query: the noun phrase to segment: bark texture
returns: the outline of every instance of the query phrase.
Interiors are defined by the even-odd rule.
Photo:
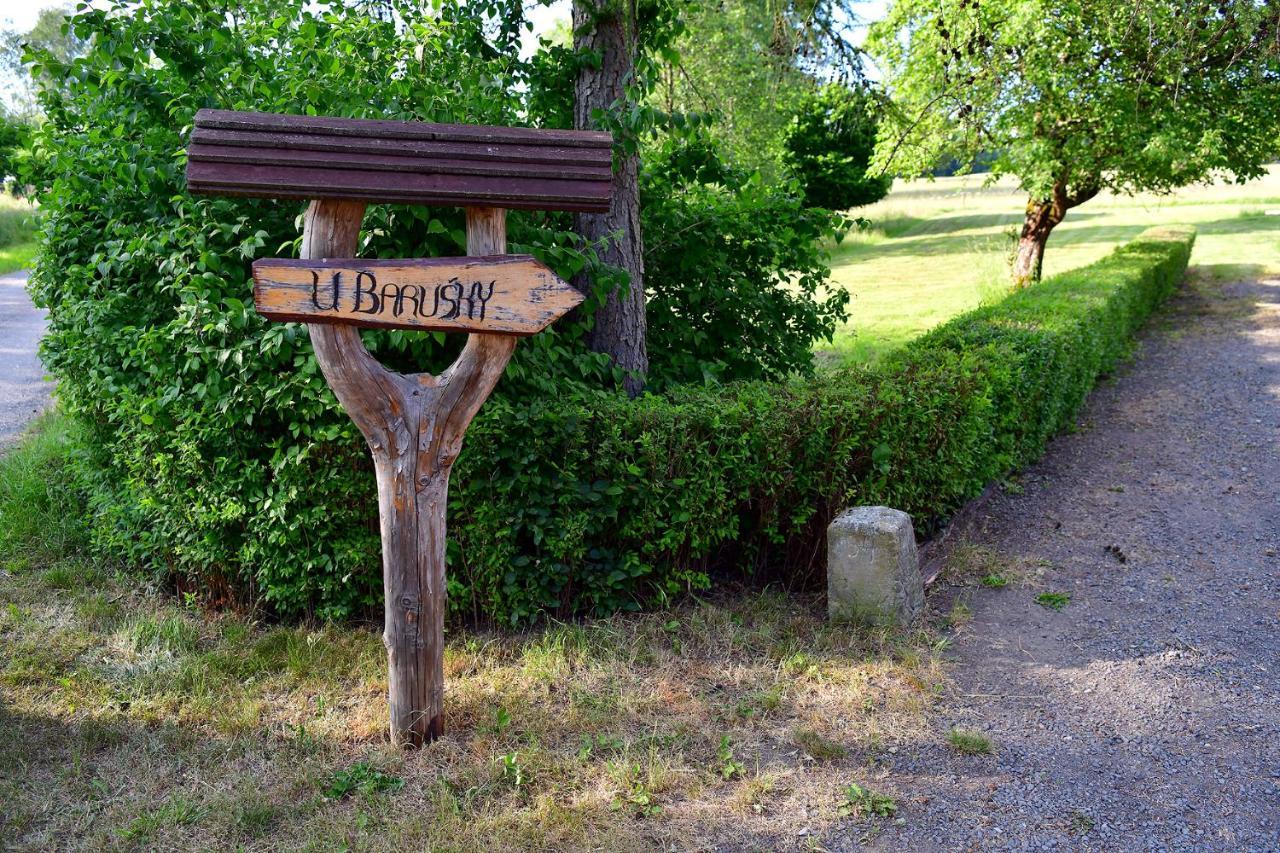
[[[633,396],[642,390],[648,369],[643,258],[638,177],[638,154],[614,149],[614,189],[608,214],[577,214],[574,227],[585,240],[594,243],[608,237],[600,260],[629,272],[630,287],[613,291],[595,314],[595,324],[586,342],[592,350],[608,354],[615,364],[630,374],[625,387]],[[628,0],[573,0],[574,50],[600,56],[600,64],[584,63],[575,81],[575,129],[598,129],[592,117],[594,111],[606,111],[625,98],[625,87],[632,77],[636,55],[635,8]],[[586,294],[592,289],[591,277],[582,274],[573,279],[573,285]]]
[[[309,330],[318,361],[331,388],[370,446],[377,478],[385,592],[384,643],[388,652],[390,735],[394,743],[418,747],[443,733],[443,629],[446,606],[445,565],[447,491],[451,467],[460,452],[464,431],[497,382],[516,344],[515,337],[472,333],[457,360],[439,376],[427,374],[402,375],[385,369],[363,346],[357,326],[310,323]],[[345,201],[313,201],[306,214],[302,258],[354,257],[364,204]],[[474,256],[505,253],[505,210],[490,208],[467,209],[468,252]]]
[[[1054,185],[1050,199],[1032,198],[1028,200],[1013,267],[1013,287],[1020,289],[1041,280],[1044,253],[1047,241],[1052,231],[1065,217],[1068,210],[1094,197],[1100,189],[1095,184],[1089,183],[1070,191],[1065,181],[1060,181]]]

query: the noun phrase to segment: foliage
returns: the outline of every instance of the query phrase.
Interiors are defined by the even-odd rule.
[[[678,57],[661,68],[652,98],[670,112],[681,111],[709,116],[716,139],[732,161],[749,169],[759,169],[770,179],[781,174],[782,134],[800,96],[814,85],[812,80],[792,64],[789,49],[780,54],[769,49],[774,35],[774,20],[763,4],[734,0],[718,4],[694,4],[686,12],[686,31],[677,43]]]
[[[861,786],[852,782],[845,789],[838,811],[841,816],[889,818],[897,812],[897,806],[892,797]]]
[[[892,175],[868,169],[875,145],[879,101],[866,86],[851,88],[833,82],[806,96],[801,102],[784,136],[785,162],[802,184],[808,206],[840,210],[872,203],[886,196],[892,184]]]
[[[948,732],[947,737],[948,743],[961,754],[968,755],[976,755],[989,754],[994,751],[994,747],[989,737],[980,732],[955,728],[951,728]]]
[[[758,173],[747,173],[726,165],[705,132],[665,140],[650,153],[642,178],[642,218],[646,235],[645,262],[649,294],[650,381],[660,388],[676,383],[783,377],[791,373],[813,374],[811,345],[818,339],[830,340],[838,323],[845,319],[848,294],[839,288],[820,294],[829,274],[825,247],[845,224],[827,211],[806,209],[795,186],[766,183]]]
[[[394,792],[400,790],[405,784],[403,779],[389,774],[362,760],[348,767],[334,771],[330,776],[323,794],[330,799],[338,799],[357,793],[367,796],[384,792]]]
[[[1071,595],[1057,592],[1045,592],[1036,596],[1035,601],[1043,607],[1050,610],[1059,611],[1063,610],[1071,600]]]
[[[29,124],[38,118],[39,112],[36,95],[39,86],[49,84],[51,79],[41,74],[34,74],[28,66],[30,51],[35,51],[65,63],[84,54],[88,46],[86,41],[65,23],[72,7],[68,5],[50,6],[41,9],[31,30],[24,33],[11,30],[0,31],[0,70],[8,104],[7,112],[19,121]]]
[[[715,770],[725,782],[744,775],[745,768],[741,761],[735,758],[730,737],[722,734],[717,749],[717,763]]]
[[[377,14],[260,0],[233,3],[121,0],[84,9],[72,20],[73,32],[90,50],[66,62],[50,52],[36,56],[38,73],[57,83],[39,90],[46,119],[32,141],[42,168],[36,177],[43,208],[42,249],[30,286],[35,299],[50,310],[50,330],[41,350],[67,412],[84,425],[88,450],[79,463],[99,548],[216,601],[254,600],[285,614],[335,617],[365,612],[379,601],[379,548],[368,450],[318,372],[305,331],[299,325],[267,323],[252,310],[249,266],[256,257],[295,254],[301,205],[284,202],[197,198],[185,192],[182,154],[193,115],[201,107],[498,124],[555,122],[559,115],[530,116],[529,104],[554,102],[543,89],[555,79],[522,63],[507,1],[443,3],[429,16],[408,0],[378,5]],[[797,216],[797,225],[781,222],[773,261],[751,256],[722,270],[771,282],[820,274],[820,261],[799,235],[824,233],[825,225],[786,198],[743,184],[744,201],[706,192],[703,212],[691,200],[647,220],[655,244],[675,257],[703,235],[672,230],[711,215],[754,236],[750,211]],[[626,409],[613,393],[574,389],[613,387],[617,379],[605,359],[582,346],[583,325],[569,323],[522,342],[502,381],[489,429],[501,432],[500,414],[526,411],[531,400],[592,400],[608,413]],[[465,246],[461,210],[377,205],[365,216],[363,256],[404,257],[459,254]],[[581,314],[588,318],[611,280],[589,248],[576,245],[568,214],[512,213],[509,246],[538,256],[564,278],[592,267],[598,287]],[[459,341],[444,336],[380,331],[365,335],[370,349],[392,369],[441,369],[456,352]],[[458,471],[454,487],[469,503],[486,485],[516,472],[481,468]],[[778,355],[745,355],[733,369],[783,370]],[[665,345],[678,346],[683,338],[654,324]],[[655,285],[675,294],[677,284],[654,277]],[[590,560],[608,566],[614,558],[601,552]],[[580,558],[571,543],[561,543],[572,561]],[[459,606],[476,603],[459,591]],[[504,533],[490,553],[502,553]]]
[[[15,176],[19,173],[20,151],[29,144],[32,129],[31,125],[8,114],[0,116],[0,181],[9,176]]]
[[[1176,0],[1116,3],[1105,0],[900,0],[871,31],[867,45],[885,74],[894,105],[881,122],[875,165],[902,174],[927,174],[953,156],[966,163],[991,154],[990,177],[1014,176],[1029,198],[1013,272],[1017,287],[1039,279],[1046,241],[1068,211],[1105,190],[1167,192],[1188,184],[1225,178],[1241,182],[1260,176],[1280,148],[1275,128],[1280,125],[1280,5],[1244,0],[1190,4]]]
[[[1276,6],[1243,0],[1191,5],[1173,0],[1120,4],[1099,0],[983,0],[899,0],[871,31],[867,46],[885,71],[896,108],[883,121],[877,162],[905,174],[928,174],[945,154],[968,161],[983,151],[997,151],[991,174],[1015,176],[1034,199],[1051,196],[1054,185],[1097,186],[1121,192],[1170,190],[1226,172],[1241,181],[1259,176],[1278,145],[1274,128],[1280,125],[1280,64]]]
[[[684,31],[674,43],[675,50],[657,69],[651,102],[662,105],[668,113],[682,112],[712,116],[715,139],[722,144],[729,159],[745,168],[760,171],[768,181],[783,175],[784,133],[806,95],[817,87],[819,80],[833,78],[848,82],[862,80],[862,53],[853,46],[852,30],[858,19],[853,4],[844,0],[824,0],[802,3],[725,0],[715,3],[688,3],[683,8]]]
[[[185,192],[181,155],[192,116],[200,106],[502,124],[519,120],[518,77],[505,53],[485,50],[485,5],[442,5],[438,16],[413,16],[404,27],[372,17],[255,0],[236,4],[153,1],[83,10],[74,20],[75,32],[93,48],[68,64],[45,54],[41,72],[66,84],[40,90],[47,119],[34,139],[53,179],[41,188],[44,246],[30,286],[37,301],[50,308],[50,330],[41,350],[47,367],[59,377],[62,406],[85,423],[95,452],[86,465],[100,544],[161,574],[189,575],[218,596],[247,588],[274,602],[278,591],[289,590],[283,610],[322,601],[327,613],[348,613],[373,601],[368,585],[347,582],[355,568],[377,565],[378,543],[367,527],[367,506],[353,506],[346,496],[361,493],[369,477],[363,443],[319,375],[302,327],[267,323],[251,311],[249,265],[256,256],[294,253],[299,204],[196,198]],[[366,214],[364,255],[388,257],[457,254],[464,248],[461,211],[382,205]],[[508,393],[536,393],[568,381],[601,383],[609,374],[601,359],[575,346],[576,327],[568,326],[522,345],[504,381]],[[594,260],[572,246],[565,216],[512,215],[509,232],[514,250],[531,251],[565,278]],[[369,347],[392,366],[444,366],[457,345],[443,335],[369,334]]]

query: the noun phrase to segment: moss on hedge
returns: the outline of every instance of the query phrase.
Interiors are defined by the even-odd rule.
[[[818,577],[824,561],[824,529],[839,508],[852,504],[887,504],[911,513],[919,529],[930,530],[996,478],[1040,455],[1050,436],[1069,426],[1096,380],[1128,352],[1135,331],[1176,285],[1185,271],[1195,234],[1191,229],[1165,228],[1147,232],[1106,258],[949,321],[871,370],[850,370],[787,384],[741,383],[719,388],[692,388],[631,403],[606,393],[519,407],[493,402],[474,423],[458,465],[450,503],[451,593],[455,607],[478,616],[519,623],[539,616],[642,607],[725,575],[779,576],[801,581]]]

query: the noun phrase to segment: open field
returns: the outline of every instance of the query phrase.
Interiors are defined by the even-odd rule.
[[[34,237],[34,233],[37,226],[37,215],[28,201],[0,192],[0,275],[29,267],[33,263],[37,247]]]
[[[404,754],[388,746],[385,736],[385,651],[373,627],[264,625],[251,614],[210,613],[89,560],[62,469],[70,440],[64,421],[48,416],[25,444],[0,458],[0,732],[0,848],[187,849],[644,849],[700,846],[713,840],[736,847],[775,849],[837,830],[875,833],[893,818],[891,800],[880,797],[888,758],[911,745],[948,742],[933,713],[945,692],[944,641],[934,628],[899,632],[825,624],[821,597],[738,591],[653,614],[612,617],[515,634],[466,630],[451,633],[445,659],[448,684],[446,736],[425,752]]]
[[[826,364],[870,361],[952,316],[1001,295],[1007,290],[1007,264],[1026,198],[1010,182],[984,188],[984,175],[899,183],[885,200],[854,212],[874,222],[870,231],[849,236],[833,255],[833,281],[851,292],[850,319],[831,344],[817,348]],[[1268,177],[1247,184],[1187,188],[1170,197],[1102,195],[1073,210],[1051,235],[1045,257],[1046,276],[1093,262],[1154,224],[1193,224],[1199,232],[1192,262],[1204,275],[1224,280],[1280,273],[1280,166],[1272,166]]]

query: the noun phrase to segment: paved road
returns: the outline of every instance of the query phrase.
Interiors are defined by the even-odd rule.
[[[34,307],[25,289],[27,271],[0,276],[0,447],[13,443],[30,421],[50,404],[51,382],[44,381],[44,371],[36,354],[38,343],[45,327],[45,312]]]
[[[1145,336],[1139,358],[1094,392],[1076,433],[1056,439],[1045,458],[984,509],[967,546],[1026,579],[999,590],[942,582],[929,606],[944,613],[961,597],[971,614],[954,636],[953,684],[933,738],[900,746],[875,784],[898,798],[900,823],[885,821],[870,843],[883,850],[1146,850],[1280,851],[1280,399],[1280,278],[1188,287]],[[984,731],[997,746],[991,756],[961,756],[944,741],[951,726]],[[1072,597],[1059,613],[1036,604],[1036,596],[1050,591]],[[855,849],[865,837],[840,833],[824,846],[830,850]]]

